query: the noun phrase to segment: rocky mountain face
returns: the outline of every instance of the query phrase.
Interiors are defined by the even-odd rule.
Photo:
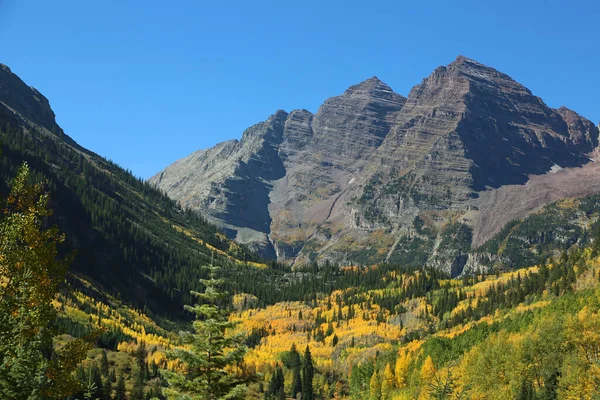
[[[5,112],[11,112],[15,115],[21,116],[24,120],[33,121],[44,127],[54,134],[63,134],[62,130],[56,123],[54,113],[50,107],[48,100],[34,88],[27,85],[17,76],[13,74],[8,66],[0,64],[0,104]]]
[[[9,67],[0,63],[0,119],[4,121],[11,121],[13,124],[22,126],[29,129],[33,129],[57,139],[63,140],[71,146],[79,151],[86,151],[69,137],[56,122],[54,113],[49,103],[48,99],[33,87],[29,86],[13,73]]]
[[[299,264],[310,260],[327,259],[344,262],[369,263],[385,261],[416,265],[428,264],[459,275],[467,263],[472,270],[476,260],[493,256],[472,256],[473,231],[479,235],[480,209],[494,209],[489,193],[507,186],[523,186],[533,176],[584,166],[590,162],[590,154],[598,145],[598,129],[594,124],[565,107],[555,110],[510,77],[480,63],[461,56],[447,66],[438,68],[404,98],[378,79],[372,78],[349,88],[343,95],[327,99],[315,115],[305,110],[279,111],[265,121],[245,130],[241,140],[222,143],[211,149],[199,151],[175,163],[149,180],[187,208],[199,210],[239,242],[251,245],[264,255]],[[544,204],[534,200],[524,211],[525,215]],[[567,189],[561,199],[572,194]]]

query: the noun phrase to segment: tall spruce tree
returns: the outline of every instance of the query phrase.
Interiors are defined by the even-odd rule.
[[[272,400],[279,400],[282,396],[282,394],[285,399],[284,390],[285,382],[282,368],[278,365],[275,370],[271,378],[267,392],[265,398]]]
[[[109,363],[106,350],[102,350],[100,364],[100,370],[103,376],[108,376],[109,372]]]
[[[231,372],[230,368],[240,364],[246,352],[243,335],[230,333],[237,324],[229,321],[226,310],[221,307],[226,293],[219,290],[219,286],[223,284],[223,280],[216,278],[219,268],[215,266],[206,267],[209,271],[209,279],[200,280],[205,288],[203,293],[192,291],[191,294],[199,300],[195,306],[184,307],[197,316],[193,324],[193,332],[180,332],[181,342],[188,349],[177,349],[166,354],[170,360],[178,360],[182,365],[184,373],[175,373],[171,371],[164,371],[164,375],[170,386],[168,394],[182,398],[205,399],[210,400],[243,398],[246,388],[243,378]]]
[[[119,373],[116,390],[115,391],[114,400],[127,400],[126,391],[124,372],[121,370]]]
[[[302,400],[314,400],[313,385],[314,369],[311,352],[307,344],[304,356],[303,364],[302,385]]]
[[[291,361],[290,365],[293,373],[292,377],[291,394],[290,392],[291,397],[296,398],[297,394],[302,392],[302,387],[301,370],[302,366],[301,357],[298,351],[297,351],[295,343],[293,343],[290,352],[291,357]]]

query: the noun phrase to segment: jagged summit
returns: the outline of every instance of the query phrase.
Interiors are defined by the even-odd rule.
[[[351,86],[345,91],[342,97],[362,97],[378,99],[395,102],[404,102],[406,99],[402,96],[396,93],[385,83],[375,76]]]
[[[201,211],[239,242],[249,244],[269,256],[299,264],[315,258],[367,263],[385,260],[417,265],[425,262],[453,272],[463,269],[469,244],[451,254],[439,248],[445,228],[451,221],[464,221],[466,232],[477,231],[478,197],[485,191],[526,182],[531,175],[542,175],[553,169],[585,165],[589,160],[587,153],[598,146],[598,127],[568,109],[553,110],[521,84],[495,69],[460,55],[450,64],[440,67],[410,91],[408,99],[396,93],[376,76],[349,87],[343,94],[326,99],[315,115],[305,110],[279,111],[268,119],[248,129],[239,144],[217,147],[179,161],[149,180],[184,205]],[[428,234],[423,233],[419,224],[425,224]]]
[[[391,88],[378,78],[375,76],[367,79],[357,84],[350,86],[346,91],[355,90],[364,90],[369,91],[374,89],[381,88],[391,90]]]
[[[467,57],[463,55],[458,55],[456,58],[450,65],[454,65],[469,64],[481,67],[488,68],[487,66],[473,59]]]

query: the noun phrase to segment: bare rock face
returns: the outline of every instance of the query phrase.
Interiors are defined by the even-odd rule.
[[[199,151],[173,164],[149,180],[185,206],[199,210],[240,242],[253,245],[265,255],[298,264],[316,259],[364,263],[386,261],[417,265],[429,264],[458,276],[466,265],[475,270],[473,258],[468,256],[473,230],[477,232],[477,199],[481,193],[527,182],[530,176],[545,174],[554,169],[581,166],[589,162],[588,154],[598,147],[598,127],[567,108],[551,109],[522,85],[494,69],[461,56],[447,66],[438,68],[405,98],[374,77],[351,87],[342,95],[326,100],[315,115],[305,110],[279,111],[267,120],[248,129],[240,141],[225,142],[212,149]]]
[[[464,57],[460,57],[447,67],[441,67],[411,91],[405,106],[399,114],[394,127],[373,157],[371,171],[385,171],[386,176],[378,186],[381,198],[398,202],[407,201],[417,204],[420,210],[428,208],[460,208],[480,191],[508,184],[525,183],[530,174],[544,174],[556,164],[564,168],[582,165],[590,160],[585,154],[598,145],[598,130],[592,123],[565,109],[557,110],[550,109],[527,89],[504,74]],[[412,188],[408,196],[397,190],[388,190],[399,185]]]
[[[14,122],[18,125],[26,126],[32,129],[42,130],[44,134],[52,136],[55,140],[58,139],[63,140],[79,151],[89,153],[64,132],[56,122],[54,113],[46,97],[34,88],[29,86],[25,83],[4,64],[0,64],[0,117],[5,120]]]
[[[397,112],[401,109],[405,99],[375,77],[348,89],[343,95],[327,100],[315,115],[305,110],[295,110],[288,114],[281,110],[267,120],[246,130],[240,141],[228,141],[208,150],[202,150],[176,162],[165,170],[151,178],[150,182],[160,187],[184,206],[200,210],[238,241],[253,246],[265,256],[293,259],[304,246],[304,242],[314,235],[318,227],[330,217],[336,201],[384,139]]]
[[[0,106],[6,110],[10,110],[14,115],[18,115],[24,119],[34,121],[47,129],[51,132],[58,135],[64,133],[58,125],[55,120],[55,115],[51,108],[47,99],[39,92],[34,88],[27,85],[5,65],[0,64]]]
[[[285,111],[278,111],[266,121],[252,126],[245,131],[240,141],[234,140],[222,143],[211,149],[198,151],[175,163],[164,171],[151,178],[151,182],[166,191],[172,197],[188,208],[202,210],[208,219],[218,224],[232,237],[242,243],[252,246],[266,257],[276,257],[268,239],[271,221],[268,209],[269,195],[272,189],[272,183],[286,174],[278,152],[279,146],[283,139],[284,126],[288,115]]]

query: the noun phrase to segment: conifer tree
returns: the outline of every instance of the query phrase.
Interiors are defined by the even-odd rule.
[[[102,382],[102,387],[103,391],[102,396],[102,400],[112,400],[112,388],[111,383],[108,377],[106,377]]]
[[[103,376],[108,376],[109,372],[109,364],[106,350],[102,350],[100,365],[100,370]]]
[[[119,373],[119,375],[115,392],[114,400],[126,400],[127,398],[126,393],[125,378],[122,369]]]
[[[186,310],[192,312],[197,316],[193,324],[193,332],[180,332],[181,342],[189,349],[177,349],[166,354],[170,360],[177,360],[183,365],[184,373],[180,374],[165,370],[163,373],[170,386],[170,394],[210,400],[226,398],[231,399],[243,397],[246,387],[243,379],[228,369],[242,363],[246,348],[243,344],[244,336],[230,333],[236,324],[228,320],[226,311],[219,306],[227,294],[219,290],[219,286],[223,284],[223,280],[216,278],[219,268],[214,266],[206,267],[209,271],[209,279],[200,280],[205,287],[204,293],[194,291],[190,293],[200,301],[194,306],[186,306]]]
[[[302,387],[301,370],[302,364],[300,355],[296,348],[296,344],[292,344],[291,351],[290,349],[291,357],[291,367],[293,372],[293,376],[291,388],[291,397],[296,398],[297,394],[302,392]]]
[[[524,379],[521,383],[521,384],[517,400],[533,400],[536,398],[535,394],[535,390],[531,381],[526,379]]]
[[[145,342],[141,341],[138,345],[135,353],[138,376],[137,378],[144,384],[148,378],[149,373],[148,372],[148,367],[146,362],[147,352]]]
[[[97,398],[102,398],[103,394],[103,384],[100,370],[96,362],[93,362],[90,368],[89,373],[89,380],[93,385],[94,389],[92,394]]]
[[[304,356],[303,364],[302,385],[302,400],[314,400],[313,385],[314,369],[311,352],[308,345],[307,345]]]
[[[266,398],[273,399],[278,399],[283,395],[285,399],[284,388],[285,384],[283,371],[281,367],[278,365],[275,370],[271,378],[269,385]]]

